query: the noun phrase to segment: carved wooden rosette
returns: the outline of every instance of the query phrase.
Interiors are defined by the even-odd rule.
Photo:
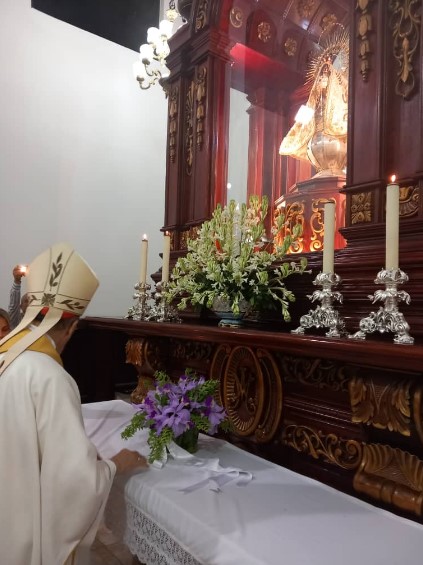
[[[254,435],[258,442],[269,442],[276,432],[281,418],[283,398],[282,393],[282,384],[278,369],[273,358],[269,352],[260,349],[256,351],[246,347],[240,346],[233,348],[222,345],[217,349],[212,362],[210,373],[211,378],[221,378],[221,397],[235,434],[244,437]]]
[[[306,19],[310,18],[312,12],[315,6],[315,0],[300,0],[297,4],[297,12],[301,19],[302,18],[306,18]]]
[[[363,81],[367,83],[370,68],[369,57],[372,52],[370,44],[369,35],[372,30],[373,26],[372,16],[370,12],[370,7],[373,0],[358,0],[356,9],[359,11],[358,34],[359,40],[359,47],[358,51],[361,62],[360,65],[360,71]]]
[[[265,21],[261,21],[258,26],[257,29],[257,35],[258,39],[264,43],[268,43],[272,38],[272,28],[270,23]]]
[[[413,92],[415,85],[414,61],[419,50],[421,19],[420,11],[421,9],[421,0],[389,0],[389,8],[391,12],[391,26],[393,30],[393,53],[399,67],[397,74],[397,79],[395,87],[396,94],[404,98],[408,98]]]
[[[357,468],[361,461],[362,453],[362,443],[356,440],[340,438],[334,433],[325,434],[320,430],[316,430],[308,426],[291,424],[285,427],[282,436],[282,442],[286,445],[293,448],[297,451],[308,455],[316,459],[320,459],[348,470],[352,470]]]
[[[423,462],[415,456],[409,453],[387,445],[372,444],[363,446],[363,456],[361,464],[353,480],[354,489],[384,503],[393,505],[398,508],[421,516],[423,501]]]
[[[288,57],[294,57],[297,51],[298,44],[297,40],[291,37],[289,37],[285,40],[284,45],[284,51]]]
[[[352,225],[361,223],[372,222],[372,192],[362,192],[364,193],[351,194],[351,205],[350,212],[351,216],[350,220]]]
[[[131,394],[131,401],[138,404],[143,401],[147,392],[153,388],[154,378],[154,373],[158,370],[163,370],[164,366],[162,361],[163,355],[163,343],[159,340],[149,340],[145,338],[136,338],[128,340],[125,348],[126,356],[126,362],[135,366],[138,374],[138,384],[136,388]]]
[[[387,429],[392,432],[393,431],[405,436],[411,436],[410,421],[411,414],[410,395],[410,390],[413,383],[409,380],[400,381],[400,382],[381,383],[373,382],[372,379],[352,378],[349,384],[350,397],[352,413],[352,421],[355,423],[361,423],[373,426],[378,429]]]

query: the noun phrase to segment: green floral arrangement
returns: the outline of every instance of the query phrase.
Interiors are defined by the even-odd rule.
[[[303,273],[308,263],[303,258],[298,262],[282,262],[290,246],[301,233],[301,225],[294,226],[292,235],[283,236],[285,219],[283,214],[276,216],[271,229],[272,240],[267,239],[266,231],[264,222],[268,212],[268,198],[254,195],[249,198],[248,206],[244,203],[240,208],[233,199],[224,207],[218,205],[210,220],[203,223],[196,238],[187,241],[188,252],[186,256],[179,258],[172,272],[166,295],[169,301],[178,300],[177,307],[184,310],[188,304],[205,306],[212,308],[215,301],[226,301],[234,314],[240,314],[240,306],[246,303],[249,309],[255,311],[267,310],[279,304],[284,320],[290,321],[289,304],[295,300],[294,294],[287,289],[284,282],[286,278],[294,273]]]
[[[136,411],[130,423],[121,434],[123,440],[132,437],[139,429],[149,428],[148,443],[150,450],[149,461],[161,460],[168,445],[173,441],[190,452],[195,452],[199,431],[211,435],[216,434],[219,428],[226,430],[230,427],[226,413],[222,407],[216,402],[215,398],[219,385],[219,381],[211,379],[207,380],[202,376],[198,377],[189,370],[176,382],[172,382],[166,373],[158,371],[155,375],[156,380],[153,389],[148,392],[143,402],[135,406]]]

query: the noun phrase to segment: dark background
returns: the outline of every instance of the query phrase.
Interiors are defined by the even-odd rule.
[[[140,45],[146,42],[147,27],[158,26],[159,18],[160,0],[31,0],[32,7],[60,20],[114,42],[135,51],[139,51]]]

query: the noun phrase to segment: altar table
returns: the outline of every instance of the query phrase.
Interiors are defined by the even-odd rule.
[[[423,553],[423,526],[380,509],[309,478],[300,475],[239,449],[224,441],[200,435],[198,458],[218,458],[222,467],[235,467],[252,473],[253,479],[245,486],[238,486],[235,479],[218,489],[213,481],[191,492],[184,491],[188,486],[208,478],[206,472],[192,467],[183,467],[170,459],[162,469],[152,467],[147,471],[134,474],[128,478],[116,478],[106,513],[106,523],[122,535],[133,554],[148,565],[357,565],[397,565],[420,563]],[[83,405],[82,410],[87,432],[102,456],[109,457],[125,446],[148,455],[147,436],[144,431],[127,441],[121,439],[120,434],[134,413],[132,406],[120,400]]]

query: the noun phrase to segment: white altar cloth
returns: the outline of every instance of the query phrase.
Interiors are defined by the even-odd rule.
[[[398,565],[420,563],[423,553],[423,526],[385,511],[241,450],[226,442],[200,435],[199,457],[218,457],[221,465],[250,471],[255,478],[246,485],[226,484],[219,493],[206,487],[189,493],[181,492],[187,485],[198,480],[198,470],[173,464],[172,459],[161,469],[151,468],[146,472],[133,475],[123,484],[117,483],[110,500],[111,512],[119,508],[125,516],[124,535],[131,550],[148,565],[340,565]],[[133,414],[133,408],[121,400],[83,405],[83,414],[87,432],[103,456],[110,456],[125,446],[147,454],[146,432],[125,442],[119,435]],[[124,491],[125,503],[118,501],[120,489]]]

